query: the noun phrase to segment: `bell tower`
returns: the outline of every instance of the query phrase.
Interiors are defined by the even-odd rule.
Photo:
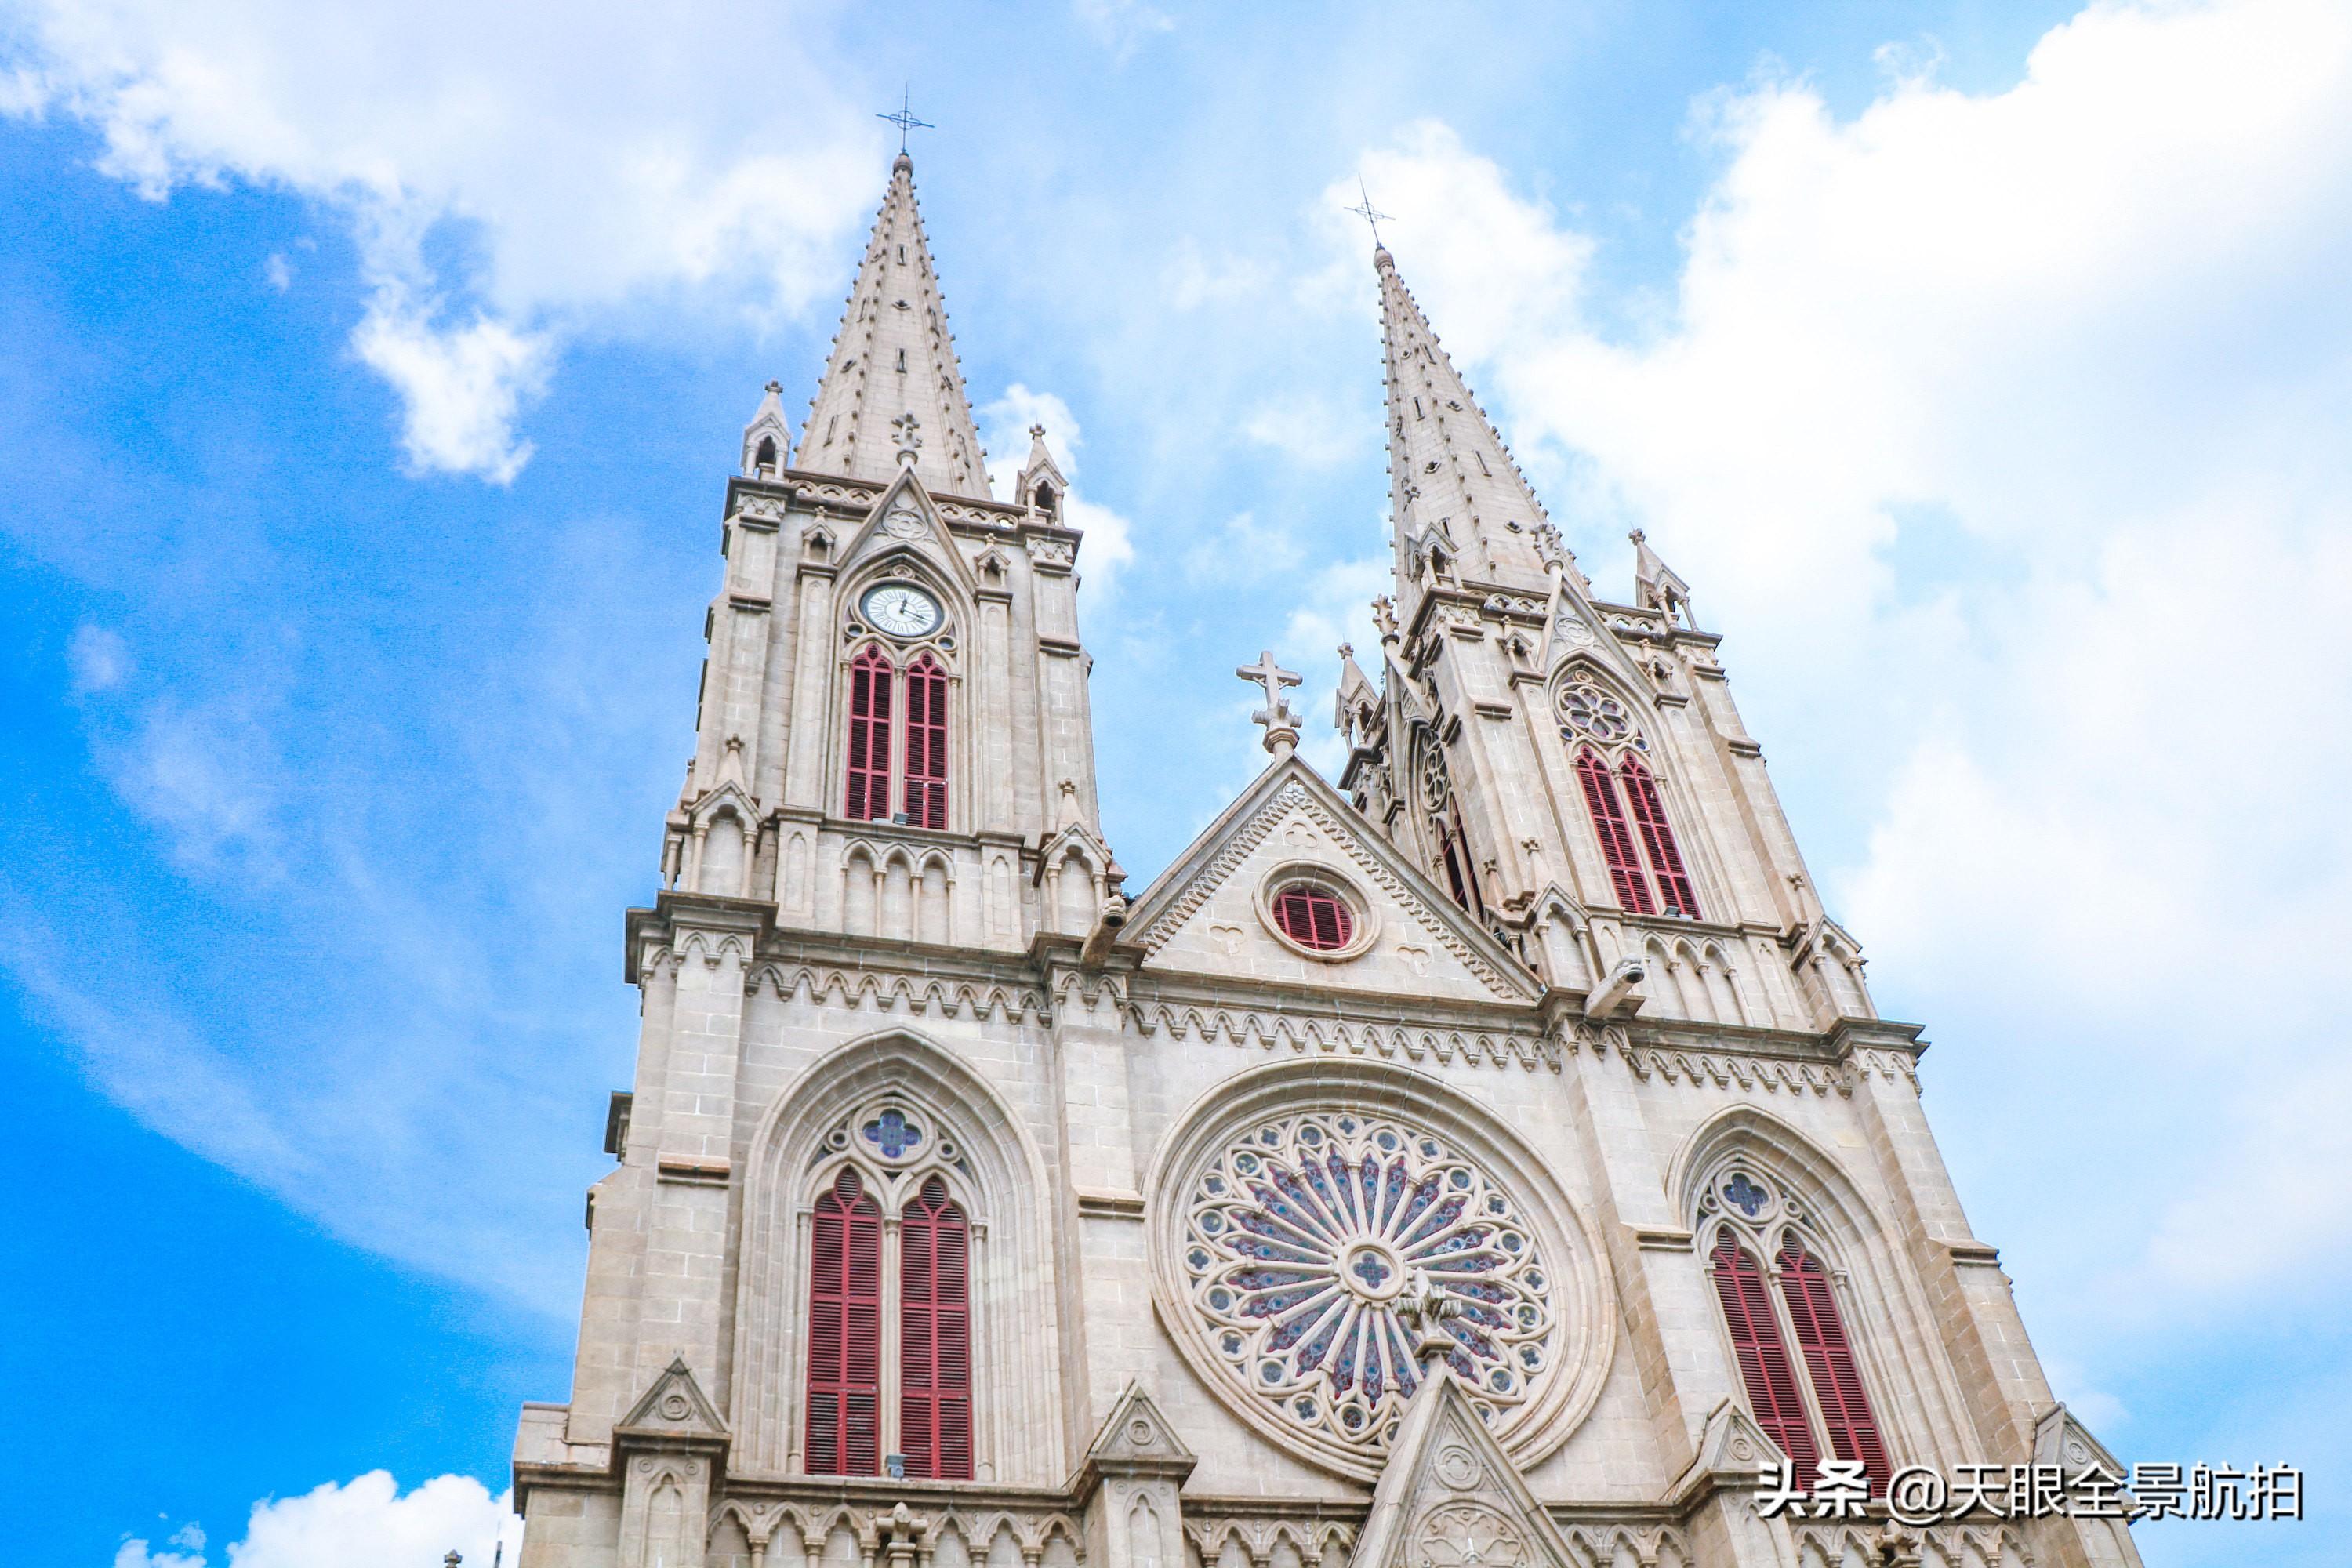
[[[665,835],[661,879],[670,893],[769,905],[782,928],[1019,951],[1039,929],[1086,933],[1119,877],[1098,832],[1085,653],[1075,615],[1079,531],[1066,525],[1062,478],[1037,427],[1014,499],[994,499],[916,198],[910,157],[897,159],[804,427],[793,441],[773,382],[743,436],[741,472],[728,484],[722,537],[726,581],[709,606],[695,755]]]
[[[1381,628],[1377,681],[1343,648],[1338,720],[1352,748],[1342,784],[1362,811],[1455,900],[1552,984],[1605,992],[1651,1016],[1792,1027],[1872,1012],[1855,944],[1822,910],[1754,742],[1743,728],[1710,634],[1693,620],[1689,589],[1638,532],[1635,593],[1628,604],[1601,599],[1431,327],[1385,247],[1375,247],[1385,351],[1395,589],[1374,606]]]

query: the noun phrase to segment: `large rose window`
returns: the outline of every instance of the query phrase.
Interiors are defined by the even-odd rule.
[[[1438,1136],[1391,1118],[1344,1111],[1308,1111],[1253,1124],[1207,1162],[1188,1190],[1181,1259],[1192,1301],[1223,1362],[1284,1423],[1365,1455],[1385,1447],[1419,1379],[1409,1352],[1414,1336],[1399,1317],[1399,1301],[1420,1272],[1460,1307],[1442,1322],[1455,1342],[1446,1360],[1490,1425],[1503,1420],[1535,1394],[1550,1370],[1555,1326],[1550,1274],[1533,1229],[1503,1187]]]

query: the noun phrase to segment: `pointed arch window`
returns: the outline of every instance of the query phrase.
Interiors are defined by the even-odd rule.
[[[1612,888],[1621,907],[1633,913],[1651,914],[1655,910],[1618,791],[1616,780],[1599,754],[1588,747],[1580,750],[1574,768],[1610,873]]]
[[[813,1474],[872,1475],[879,1471],[879,1441],[882,1213],[856,1171],[846,1169],[815,1205],[812,1228],[806,1449],[808,1469]]]
[[[950,724],[948,669],[929,651],[919,652],[902,671],[880,645],[868,645],[851,661],[844,812],[850,818],[862,821],[892,820],[907,825],[941,830],[949,827]]]
[[[938,829],[947,827],[948,771],[947,675],[928,652],[917,658],[905,676],[907,728],[903,805],[906,820],[909,825]]]
[[[1820,1457],[1781,1330],[1768,1292],[1759,1258],[1738,1243],[1727,1228],[1719,1234],[1709,1268],[1729,1333],[1743,1385],[1756,1422],[1790,1459],[1802,1485],[1812,1478]]]
[[[1865,1391],[1827,1269],[1792,1230],[1784,1240],[1778,1259],[1780,1286],[1834,1456],[1841,1460],[1862,1462],[1873,1496],[1884,1495],[1892,1472],[1885,1447]]]
[[[943,1179],[933,1174],[903,1212],[900,1233],[900,1441],[908,1477],[961,1480],[972,1479],[972,1459],[969,1280],[969,1226],[962,1210],[949,1197]]]
[[[1485,914],[1484,904],[1457,800],[1449,805],[1447,816],[1436,825],[1444,842],[1444,858],[1453,897],[1460,907],[1483,918]]]
[[[845,814],[854,820],[879,820],[889,815],[889,778],[892,749],[892,705],[895,673],[891,663],[877,647],[869,646],[852,661]]]
[[[1667,910],[1693,920],[1700,918],[1699,909],[1654,777],[1639,757],[1628,752],[1618,768],[1661,903]]]

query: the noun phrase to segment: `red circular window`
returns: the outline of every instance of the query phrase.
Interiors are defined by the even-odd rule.
[[[1273,900],[1275,919],[1281,931],[1298,945],[1325,952],[1346,947],[1353,933],[1353,920],[1348,906],[1330,889],[1313,883],[1294,883],[1283,889]]]

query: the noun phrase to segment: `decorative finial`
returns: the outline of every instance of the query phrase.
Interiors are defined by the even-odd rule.
[[[447,1552],[443,1560],[444,1568],[460,1568],[463,1560],[461,1554],[454,1549]]]
[[[772,395],[780,395],[782,390],[780,381],[772,379],[765,384],[764,391]]]
[[[898,434],[898,446],[896,455],[900,466],[911,468],[916,463],[922,443],[919,432],[919,419],[911,411],[899,415],[891,422],[893,430]]]
[[[1628,538],[1630,542],[1639,545],[1645,542],[1645,531],[1639,527],[1629,531]]]
[[[1301,685],[1301,676],[1279,668],[1270,650],[1262,651],[1258,664],[1236,668],[1235,676],[1262,687],[1265,694],[1265,705],[1252,713],[1252,721],[1265,727],[1263,745],[1279,761],[1294,752],[1299,735],[1299,717],[1288,705],[1282,689]]]
[[[1413,1335],[1412,1357],[1425,1378],[1434,1376],[1456,1346],[1456,1340],[1443,1328],[1444,1321],[1461,1313],[1462,1302],[1457,1296],[1440,1288],[1426,1268],[1415,1267],[1409,1271],[1405,1287],[1395,1304],[1394,1312]]]
[[[901,144],[899,162],[911,165],[908,149],[908,136],[911,130],[917,128],[937,128],[929,122],[923,121],[911,114],[909,90],[902,90],[902,106],[898,111],[877,113],[877,117],[898,126],[901,132]]]
[[[1040,423],[1032,425],[1029,428],[1029,433],[1034,440],[1042,440],[1045,434],[1045,427]]]
[[[1378,231],[1378,223],[1393,216],[1377,210],[1370,202],[1367,189],[1360,173],[1360,193],[1363,196],[1360,205],[1343,209],[1364,218],[1367,222],[1375,243],[1376,255],[1384,256],[1386,252]]]
[[[1371,603],[1372,613],[1384,644],[1398,638],[1400,632],[1394,611],[1393,600],[1387,595],[1377,596]]]

